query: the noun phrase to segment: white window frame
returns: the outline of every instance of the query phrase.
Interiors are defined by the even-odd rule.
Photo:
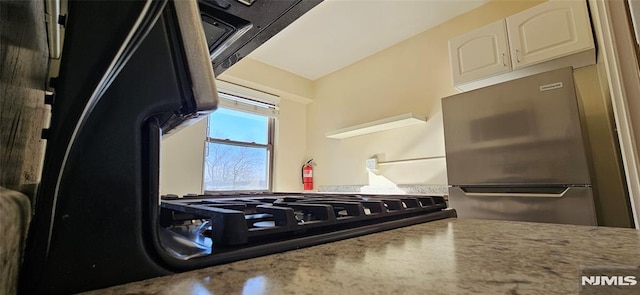
[[[204,194],[212,194],[262,192],[270,192],[273,190],[274,152],[275,121],[279,114],[279,110],[278,106],[280,99],[278,96],[248,88],[235,84],[219,80],[216,81],[219,94],[219,108],[248,113],[267,117],[267,143],[265,144],[227,139],[209,137],[209,121],[207,128],[207,133],[205,141],[205,151],[203,161],[206,162],[208,143],[210,143],[255,148],[264,148],[267,152],[267,190],[204,190],[205,185],[204,168],[206,164],[203,165],[203,175],[202,179]]]

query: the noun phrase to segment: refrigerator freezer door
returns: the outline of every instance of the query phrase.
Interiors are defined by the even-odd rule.
[[[571,67],[536,75],[444,98],[442,104],[447,162],[448,182],[453,185],[498,185],[539,184],[555,185],[572,184],[591,184]]]
[[[529,193],[521,191],[512,193],[506,192],[471,192],[467,189],[459,187],[449,187],[449,205],[457,211],[459,218],[468,218],[491,219],[569,224],[590,225],[597,225],[592,191],[592,187],[567,187],[553,193],[547,193],[533,192]]]

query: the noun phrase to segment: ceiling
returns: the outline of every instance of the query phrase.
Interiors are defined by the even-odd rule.
[[[489,0],[325,0],[251,53],[248,57],[312,80],[317,79],[356,62],[371,55],[483,4]]]

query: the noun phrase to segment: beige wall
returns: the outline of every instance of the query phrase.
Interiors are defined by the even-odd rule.
[[[204,149],[204,140],[206,136],[207,120],[203,119],[195,124],[185,128],[162,140],[161,153],[161,194],[174,194],[183,195],[189,193],[202,193],[202,181]],[[274,144],[275,148],[274,163],[273,190],[278,191],[285,191],[294,192],[303,190],[300,178],[300,168],[305,161],[306,105],[294,101],[283,99],[280,104],[280,116],[275,123]]]
[[[321,79],[317,80],[314,102],[308,106],[308,154],[318,162],[315,173],[317,185],[435,184],[446,184],[446,163],[444,157],[444,145],[442,121],[440,111],[440,99],[457,92],[452,85],[447,42],[450,38],[533,6],[544,1],[494,1]],[[598,71],[599,66],[593,65],[575,70],[576,84],[586,120],[586,126],[593,155],[594,178],[599,224],[615,226],[630,226],[629,208],[614,131],[614,126],[607,84]],[[329,131],[408,112],[413,112],[427,115],[427,124],[414,126],[339,140],[326,138],[324,134]],[[375,155],[383,162],[417,158],[435,158],[429,160],[381,166],[377,176],[365,169],[365,160]]]
[[[234,83],[277,95],[282,98],[302,103],[307,103],[311,102],[313,95],[313,82],[307,79],[249,58],[244,58],[222,74],[217,78],[225,81]]]
[[[273,191],[297,192],[302,190],[301,177],[301,167],[307,161],[306,154],[307,121],[306,104],[312,101],[314,88],[312,81],[249,58],[244,58],[239,62],[220,76],[219,79],[235,83],[258,90],[277,95],[281,98],[280,107],[280,117],[276,119],[274,139]]]
[[[452,24],[426,32],[320,80],[312,81],[248,58],[244,59],[222,74],[219,79],[278,95],[282,98],[280,117],[276,123],[274,165],[274,191],[301,191],[300,168],[307,159],[316,158],[316,186],[324,184],[446,183],[445,163],[443,157],[415,163],[384,166],[379,176],[366,172],[364,159],[377,154],[383,161],[422,157],[442,157],[444,153],[441,119],[439,113],[439,98],[455,93],[451,85],[446,39],[534,5],[539,1],[497,2],[501,5],[491,3],[480,8],[470,16],[454,19]],[[161,193],[199,193],[202,189],[201,181],[203,144],[199,134],[204,134],[207,124],[203,121],[164,140],[162,148],[163,165]],[[342,127],[410,111],[429,117],[426,124],[344,140],[329,140],[323,137],[325,132]]]
[[[166,194],[171,194],[184,195],[190,193],[202,194],[202,183],[204,159],[204,147],[207,128],[207,119],[203,118],[195,124],[180,130],[174,134],[164,137],[161,144],[161,148],[160,191],[161,195]]]
[[[440,99],[458,92],[452,85],[447,41],[452,37],[502,18],[535,5],[544,1],[494,1],[369,57],[357,63],[315,81],[315,101],[307,106],[308,126],[307,154],[316,160],[315,180],[318,185],[432,184],[446,184],[446,164],[444,158],[444,142],[440,109]],[[413,112],[426,116],[428,120],[426,124],[402,128],[340,140],[326,138],[323,134],[334,130],[408,112]],[[429,160],[381,166],[378,175],[373,175],[365,169],[365,159],[377,154],[381,156],[380,161],[392,161],[416,158],[436,158]]]
[[[275,123],[274,144],[275,148],[274,161],[273,190],[278,191],[301,191],[300,170],[302,165],[306,160],[306,103],[311,102],[312,90],[312,81],[248,58],[247,57],[219,77],[219,79],[277,95],[281,98],[280,107],[280,116]],[[202,120],[196,124],[181,130],[162,141],[161,194],[171,194],[202,193],[202,184],[204,141],[206,134],[207,120]]]
[[[305,161],[312,157],[317,164],[314,171],[316,188],[321,185],[447,184],[443,133],[440,98],[457,93],[452,84],[447,43],[450,38],[533,6],[545,1],[497,1],[487,4],[347,67],[315,81],[311,81],[251,59],[246,58],[222,75],[221,79],[281,96],[281,114],[276,124],[274,166],[274,191],[301,191],[300,168]],[[611,106],[607,96],[608,84],[603,80],[599,65],[580,68],[575,72],[576,82],[586,118],[592,150],[595,154],[593,178],[600,184],[596,187],[600,223],[608,225],[626,225],[628,220],[624,185],[621,181],[619,158],[614,140]],[[428,118],[427,123],[340,140],[326,138],[325,133],[346,127],[409,112],[420,114]],[[420,158],[427,160],[380,166],[380,170],[375,174],[367,171],[364,160],[376,155],[381,162]],[[187,180],[179,181],[184,175],[174,176],[163,175],[164,192],[170,186],[179,191],[180,185],[187,187]],[[164,146],[163,155],[170,152],[173,147],[170,143]],[[188,193],[200,188],[190,182]],[[184,160],[176,163],[168,162],[164,166],[184,164]],[[185,144],[178,144],[174,149],[185,149]],[[201,174],[201,161],[197,169],[191,169]],[[171,169],[171,174],[182,169]]]
[[[274,172],[273,183],[274,191],[289,192],[297,192],[302,190],[301,175],[301,167],[308,159],[306,159],[306,105],[286,99],[281,101],[280,106],[280,116],[276,121],[276,129],[274,141]]]

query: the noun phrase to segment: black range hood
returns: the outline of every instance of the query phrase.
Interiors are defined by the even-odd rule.
[[[268,1],[246,0],[201,0],[199,3],[203,26],[212,58],[215,74],[219,75],[223,72],[291,23],[303,14],[321,2],[321,0],[288,0]]]

